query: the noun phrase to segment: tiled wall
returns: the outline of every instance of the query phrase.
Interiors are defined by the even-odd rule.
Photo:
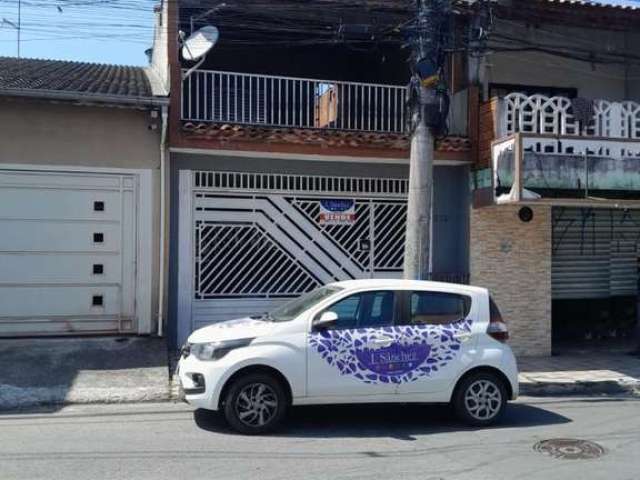
[[[470,216],[470,267],[472,284],[489,288],[509,326],[511,337],[510,343],[516,355],[551,355],[551,269],[552,239],[551,208],[544,206],[533,207],[534,217],[530,223],[523,223],[518,216],[519,206],[500,206],[491,208],[473,209]]]

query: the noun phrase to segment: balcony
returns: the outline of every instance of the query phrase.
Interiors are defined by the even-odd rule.
[[[513,93],[503,98],[496,98],[482,105],[480,111],[479,167],[486,167],[476,172],[475,187],[475,204],[479,206],[506,203],[533,202],[561,204],[599,203],[614,200],[637,202],[640,198],[640,104],[632,101],[618,102],[599,100],[590,102],[559,97]]]
[[[198,123],[209,123],[290,129],[316,129],[367,132],[385,134],[403,134],[407,89],[403,86],[347,82],[216,71],[196,70],[183,82],[181,118],[183,122]]]

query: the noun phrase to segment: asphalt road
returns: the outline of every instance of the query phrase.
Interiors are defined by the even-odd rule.
[[[200,411],[194,412],[185,404],[156,404],[121,406],[68,407],[58,411],[0,415],[0,479],[217,479],[418,479],[422,480],[451,479],[610,479],[623,480],[640,478],[640,401],[631,399],[541,399],[525,398],[512,405],[500,427],[481,430],[468,429],[456,423],[445,407],[393,405],[358,407],[307,407],[294,410],[280,434],[263,437],[244,437],[230,433],[216,416]],[[553,438],[576,438],[597,442],[607,450],[601,458],[573,460],[554,458],[533,450],[535,442]]]

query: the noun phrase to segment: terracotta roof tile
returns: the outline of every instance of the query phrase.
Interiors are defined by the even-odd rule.
[[[220,142],[231,142],[235,141],[250,142],[316,145],[326,147],[360,147],[409,150],[409,137],[404,134],[354,131],[310,129],[265,127],[246,125],[183,122],[183,130],[186,135]],[[468,138],[462,137],[445,137],[438,141],[437,147],[438,151],[463,152],[470,150],[470,144]]]

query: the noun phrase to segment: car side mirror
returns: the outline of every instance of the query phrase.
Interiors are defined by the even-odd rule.
[[[329,328],[334,325],[338,320],[338,315],[334,312],[330,311],[326,311],[321,314],[319,318],[316,318],[313,322],[313,330],[325,330]]]

